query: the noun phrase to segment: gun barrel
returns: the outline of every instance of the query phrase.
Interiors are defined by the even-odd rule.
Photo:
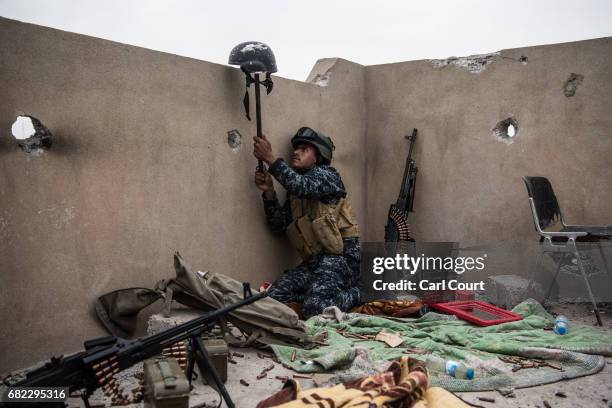
[[[417,129],[413,128],[412,134],[405,137],[410,141],[409,152],[406,158],[405,167],[404,171],[399,195],[395,205],[405,211],[411,200],[410,196],[411,173],[413,172],[414,162],[412,159],[412,153],[414,145],[417,135]]]
[[[410,145],[409,150],[408,159],[411,159],[414,143],[417,137],[417,129],[415,128],[414,127],[411,136],[409,137],[410,141]]]

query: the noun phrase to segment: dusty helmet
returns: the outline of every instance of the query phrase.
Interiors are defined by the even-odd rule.
[[[249,42],[244,42],[234,47],[230,54],[228,63],[231,65],[239,65],[244,72],[249,73],[261,72],[272,73],[277,72],[275,57],[270,47],[263,43],[255,41],[247,41]]]
[[[335,146],[330,138],[319,132],[317,132],[308,127],[301,127],[291,140],[292,145],[295,149],[300,143],[305,143],[313,145],[327,164],[331,163],[333,152],[335,150]]]

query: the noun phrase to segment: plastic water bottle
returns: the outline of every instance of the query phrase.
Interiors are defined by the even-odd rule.
[[[567,333],[569,329],[569,323],[568,318],[562,315],[558,315],[555,321],[554,332],[559,335],[563,335]]]
[[[426,361],[426,365],[428,369],[433,371],[444,372],[453,377],[460,379],[468,379],[470,380],[474,378],[474,369],[465,365],[463,363],[451,360],[446,360],[442,358],[434,356],[429,356]]]

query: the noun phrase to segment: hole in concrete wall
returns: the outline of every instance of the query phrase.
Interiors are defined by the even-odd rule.
[[[507,128],[507,133],[508,137],[514,137],[516,133],[515,127],[511,124],[509,124]]]
[[[327,87],[328,85],[331,74],[329,71],[323,74],[316,74],[315,78],[310,82],[314,84],[321,87]]]
[[[240,151],[242,143],[241,139],[243,138],[237,129],[234,129],[227,132],[227,142],[230,147],[234,153],[238,153]]]
[[[11,132],[17,141],[20,148],[27,153],[38,155],[42,154],[45,149],[49,148],[52,144],[51,138],[52,136],[51,132],[35,117],[28,115],[19,115],[11,127]]]
[[[18,140],[25,140],[36,134],[31,118],[26,116],[18,116],[11,128],[12,133],[14,137]]]
[[[564,94],[566,97],[570,97],[574,96],[578,87],[584,81],[584,76],[576,73],[571,73],[569,77],[566,81],[564,85]]]
[[[513,142],[517,134],[519,129],[518,122],[514,117],[510,117],[497,123],[493,130],[495,136],[498,140],[508,144]]]

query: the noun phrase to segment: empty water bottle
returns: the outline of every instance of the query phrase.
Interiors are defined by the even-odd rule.
[[[468,379],[470,380],[474,378],[474,369],[463,364],[463,363],[451,360],[446,360],[442,358],[434,356],[429,356],[426,361],[426,365],[429,370],[448,373],[447,374],[459,379]]]
[[[563,335],[567,333],[569,329],[569,324],[568,320],[565,316],[561,315],[558,315],[555,321],[554,332],[558,334],[559,335]]]

